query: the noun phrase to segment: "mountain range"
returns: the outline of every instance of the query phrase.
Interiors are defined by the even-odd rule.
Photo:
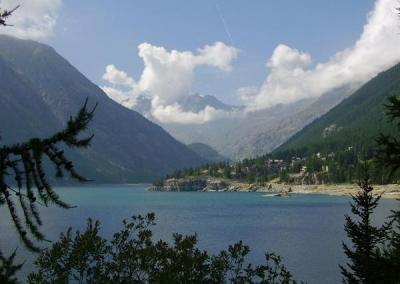
[[[277,153],[287,151],[292,151],[300,155],[308,155],[319,152],[324,153],[334,152],[344,150],[350,147],[355,149],[360,154],[369,156],[371,155],[375,144],[375,140],[380,133],[395,133],[398,131],[395,125],[389,123],[385,113],[385,106],[388,102],[388,97],[393,95],[400,96],[400,63],[381,73],[365,84],[354,93],[324,115],[314,121],[293,136],[273,152]]]
[[[344,86],[324,94],[318,98],[305,99],[291,104],[281,104],[271,108],[218,120],[195,126],[175,123],[155,123],[144,117],[150,115],[151,100],[145,96],[140,97],[134,110],[128,109],[110,99],[101,89],[86,78],[51,47],[29,40],[22,40],[0,35],[0,122],[0,143],[5,144],[21,142],[33,137],[45,137],[62,128],[70,116],[75,114],[87,97],[91,105],[99,104],[88,132],[96,134],[92,146],[86,150],[69,152],[83,175],[100,182],[142,182],[151,181],[175,170],[212,162],[250,158],[263,155],[276,149],[274,153],[293,150],[305,155],[319,151],[323,152],[334,151],[349,147],[356,147],[370,152],[371,139],[381,132],[389,132],[395,129],[386,122],[383,106],[388,96],[398,94],[400,89],[400,64],[383,72],[361,87],[357,86]],[[240,113],[245,108],[224,104],[213,96],[193,94],[179,102],[184,111],[198,112],[210,105],[215,109]]]
[[[346,85],[323,94],[319,97],[305,99],[288,104],[281,104],[265,109],[252,112],[245,112],[245,106],[234,106],[223,103],[214,96],[195,94],[186,96],[178,102],[183,111],[198,113],[209,106],[217,110],[224,111],[235,114],[224,117],[201,124],[190,124],[171,122],[160,122],[151,115],[151,97],[146,95],[139,96],[136,100],[136,104],[131,108],[165,129],[174,137],[183,143],[189,145],[195,143],[200,143],[212,148],[220,155],[234,161],[260,156],[272,151],[301,129],[331,109],[352,93],[360,85]]]
[[[187,187],[188,182],[193,181],[194,187],[198,186],[197,181],[206,177],[230,179],[263,186],[266,182],[279,180],[286,183],[298,184],[353,183],[364,175],[364,162],[367,160],[370,182],[382,184],[396,182],[399,178],[397,172],[392,176],[387,176],[384,169],[379,164],[371,162],[376,156],[377,139],[381,133],[390,134],[395,137],[399,130],[398,121],[389,121],[386,106],[389,102],[388,98],[392,96],[400,97],[400,63],[391,68],[379,74],[366,83],[326,113],[310,123],[273,151],[253,159],[245,159],[232,164],[223,163],[203,166],[177,172],[164,178],[163,183],[157,183],[159,190],[171,189],[168,179],[172,177],[182,179],[182,184]],[[313,108],[318,104],[327,105],[327,99],[331,103],[339,100],[343,92],[339,88],[336,92],[322,97],[312,104]],[[223,184],[218,190],[226,190],[227,186]],[[196,180],[192,177],[197,175],[200,179]],[[173,181],[175,187],[176,181]]]
[[[98,104],[94,119],[91,123],[88,132],[95,135],[91,147],[81,151],[71,151],[70,155],[75,163],[78,170],[85,176],[100,182],[143,182],[153,180],[177,169],[198,165],[206,161],[186,146],[179,142],[159,126],[144,118],[141,114],[120,105],[111,100],[99,87],[92,83],[52,48],[34,41],[17,39],[12,37],[0,35],[0,119],[1,123],[0,127],[1,143],[6,144],[20,142],[33,137],[44,137],[62,128],[69,117],[77,112],[87,97],[90,105]]]
[[[208,106],[212,107],[217,110],[230,111],[240,110],[244,108],[240,106],[234,106],[226,104],[222,102],[215,97],[210,95],[201,95],[196,93],[186,96],[177,102],[182,108],[183,111],[188,112],[192,112],[197,113],[203,110]],[[151,97],[146,95],[139,95],[136,99],[136,104],[130,108],[140,113],[146,117],[157,122],[151,114]],[[164,125],[162,122],[158,124]],[[125,103],[122,100],[121,104]]]
[[[246,158],[251,158],[263,155],[273,150],[305,126],[325,113],[352,93],[356,86],[345,86],[323,94],[320,98],[307,99],[288,104],[282,104],[266,109],[241,115],[220,119],[195,126],[175,123],[158,123],[176,138],[186,144],[197,143],[202,143],[210,146],[223,156],[227,157],[232,160],[240,160]],[[226,109],[234,109],[240,112],[243,108],[232,106],[228,106],[220,102]],[[217,104],[212,105],[217,109],[222,109],[216,107]]]

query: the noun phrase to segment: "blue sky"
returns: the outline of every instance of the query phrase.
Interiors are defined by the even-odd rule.
[[[361,34],[367,13],[372,10],[374,1],[370,0],[357,1],[341,0],[332,1],[310,0],[297,1],[281,0],[277,1],[265,0],[240,1],[236,0],[212,0],[194,1],[190,0],[150,1],[121,1],[69,0],[62,3],[53,35],[40,40],[51,45],[91,80],[98,84],[103,84],[102,77],[106,65],[112,64],[125,71],[137,80],[143,69],[142,59],[138,56],[137,46],[143,42],[164,47],[168,50],[175,49],[181,51],[186,50],[195,52],[199,48],[217,41],[221,41],[228,45],[232,44],[223,24],[224,20],[236,48],[241,49],[238,58],[232,62],[233,70],[227,73],[207,67],[196,68],[192,90],[204,94],[212,94],[229,103],[240,103],[235,93],[241,86],[261,85],[269,71],[265,65],[276,46],[281,43],[309,53],[316,62],[326,61],[337,52],[352,45]]]

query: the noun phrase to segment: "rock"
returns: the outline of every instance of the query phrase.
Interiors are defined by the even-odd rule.
[[[227,191],[228,185],[229,184],[224,181],[213,179],[207,179],[206,183],[206,187],[202,190],[205,191]]]
[[[267,185],[248,184],[244,183],[237,182],[230,180],[224,180],[215,178],[207,177],[187,177],[178,179],[174,178],[166,180],[164,180],[162,185],[154,185],[148,188],[148,190],[153,191],[171,191],[175,192],[184,191],[192,191],[215,192],[236,192],[240,191],[249,192],[265,192],[287,194],[293,191],[292,187],[288,185],[283,184],[271,183]]]
[[[172,179],[165,180],[161,186],[154,185],[148,188],[148,190],[153,191],[170,191],[174,192],[185,191],[201,191],[206,187],[207,183],[206,179],[204,178],[193,177],[189,178],[179,179],[172,178]]]
[[[228,183],[224,181],[216,179],[201,177],[190,177],[178,179],[174,178],[170,179],[164,181],[162,185],[154,185],[148,188],[149,191],[171,191],[175,192],[186,191],[237,191],[236,187],[233,187]]]

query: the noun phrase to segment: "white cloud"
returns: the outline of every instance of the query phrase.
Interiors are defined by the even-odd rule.
[[[253,101],[254,100],[254,96],[256,96],[259,90],[259,88],[255,86],[247,86],[237,89],[236,94],[245,105],[247,105]]]
[[[231,69],[231,61],[237,57],[238,50],[232,47],[226,45],[220,42],[211,45],[207,45],[203,48],[198,50],[198,55],[188,51],[181,52],[176,50],[168,51],[162,47],[157,47],[147,43],[143,43],[139,45],[139,56],[143,59],[144,65],[144,69],[137,86],[140,92],[147,92],[155,96],[159,97],[160,103],[164,105],[168,105],[176,102],[190,93],[193,79],[193,72],[197,66],[206,65],[218,68],[226,71]]]
[[[124,85],[130,87],[134,87],[136,82],[123,71],[119,70],[113,65],[109,65],[107,66],[106,67],[106,73],[104,74],[102,78],[112,84],[119,85]]]
[[[358,40],[350,47],[337,53],[326,62],[321,63],[313,62],[311,55],[306,52],[281,44],[276,47],[266,65],[270,72],[261,87],[242,87],[236,93],[246,105],[248,111],[252,111],[270,107],[275,105],[295,102],[302,99],[316,97],[333,89],[347,85],[358,86],[367,81],[380,72],[389,68],[400,61],[400,20],[396,10],[398,3],[392,0],[377,0],[374,7],[373,11],[368,14],[366,23]],[[199,112],[185,112],[178,102],[190,93],[194,76],[195,69],[199,66],[211,66],[223,71],[230,71],[232,62],[238,55],[238,49],[219,42],[199,48],[197,52],[170,50],[145,43],[139,45],[139,55],[144,63],[144,68],[140,78],[136,81],[124,72],[111,65],[107,66],[103,79],[111,85],[103,88],[109,96],[127,107],[131,108],[135,106],[137,97],[143,94],[151,97],[152,102],[151,112],[152,116],[162,122],[191,123],[204,123],[213,119],[230,115],[209,107]]]
[[[294,69],[309,65],[311,62],[311,58],[309,54],[305,53],[281,44],[276,47],[274,51],[272,56],[267,64],[267,67],[274,68],[290,69]]]
[[[179,104],[179,101],[190,94],[195,70],[198,66],[209,66],[214,67],[223,71],[230,71],[232,62],[237,56],[239,51],[235,47],[228,46],[221,42],[217,42],[212,45],[206,45],[205,47],[198,49],[196,54],[192,52],[188,51],[167,50],[163,47],[154,46],[148,43],[143,43],[138,46],[139,54],[143,61],[144,67],[142,74],[137,82],[123,71],[119,70],[113,65],[108,65],[103,76],[104,80],[113,85],[112,87],[108,86],[102,87],[108,96],[127,107],[133,108],[136,104],[136,101],[139,95],[146,94],[152,98],[152,115],[161,122],[192,123],[204,123],[219,115],[219,111],[209,107],[198,113],[189,112],[185,112]],[[124,91],[120,88],[129,88]],[[116,89],[117,85],[120,89]]]
[[[229,116],[231,113],[220,110],[218,110],[210,106],[206,106],[204,109],[199,112],[185,111],[182,108],[178,103],[174,103],[170,105],[165,106],[159,103],[159,98],[155,97],[152,101],[152,116],[159,121],[165,123],[193,124],[203,124],[212,120]]]
[[[231,62],[237,57],[238,53],[238,49],[228,46],[221,42],[217,42],[212,45],[207,45],[203,48],[199,49],[199,55],[196,56],[196,64],[201,65],[208,65],[213,66],[225,71],[231,71],[232,67],[231,66]]]
[[[271,72],[256,93],[253,88],[247,94],[245,89],[238,93],[248,105],[249,110],[266,108],[281,103],[290,103],[304,98],[315,97],[335,88],[346,85],[358,85],[365,82],[380,72],[389,68],[400,61],[400,21],[396,9],[399,2],[391,0],[377,0],[374,9],[368,16],[367,21],[359,38],[353,46],[338,53],[327,62],[310,66],[312,62],[311,55],[281,44],[277,46],[267,64]]]
[[[59,10],[63,1],[61,0],[0,0],[0,7],[3,9],[12,9],[18,5],[21,6],[9,17],[8,23],[14,26],[2,27],[0,30],[0,34],[7,34],[21,38],[38,39],[47,37],[51,35],[56,24]]]

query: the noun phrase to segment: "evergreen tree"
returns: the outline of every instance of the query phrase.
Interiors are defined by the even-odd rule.
[[[390,221],[393,222],[393,228],[388,235],[388,240],[387,244],[383,250],[384,263],[385,283],[400,283],[400,211],[394,211],[391,217]]]
[[[16,255],[16,251],[14,251],[12,255],[9,257],[4,257],[0,250],[0,283],[8,283],[12,284],[14,283],[18,283],[16,278],[15,277],[16,272],[20,270],[22,268],[22,264],[14,264],[14,259]]]
[[[232,177],[231,174],[231,169],[230,165],[225,165],[223,169],[223,174],[224,178],[230,179]]]
[[[386,262],[385,271],[388,284],[389,283],[400,283],[400,210],[392,210],[393,214],[390,219],[393,224],[393,228],[388,236],[388,243],[383,253]],[[384,168],[389,170],[391,176],[400,169],[400,142],[398,138],[395,134],[387,135],[381,134],[377,141],[378,144],[377,157],[378,164]],[[400,97],[394,96],[389,99],[389,104],[386,106],[387,110],[387,114],[391,123],[395,123],[400,132]]]
[[[386,223],[382,226],[378,227],[372,225],[371,220],[372,213],[377,206],[381,196],[374,196],[372,193],[373,189],[369,182],[368,177],[359,183],[360,191],[354,196],[352,196],[351,209],[352,213],[357,217],[353,219],[348,215],[345,216],[346,221],[345,226],[345,230],[353,245],[350,246],[343,242],[343,248],[345,253],[349,260],[346,267],[340,265],[341,272],[343,276],[344,283],[381,283],[384,278],[384,274],[381,255],[379,249],[379,247],[386,238],[391,223]]]
[[[72,178],[82,181],[87,180],[76,172],[71,161],[67,159],[59,144],[64,144],[71,148],[78,148],[87,147],[93,137],[79,138],[79,134],[86,129],[93,116],[94,108],[90,111],[87,110],[87,99],[75,118],[70,118],[65,129],[45,139],[33,138],[26,142],[13,145],[0,145],[0,206],[7,206],[14,224],[21,239],[27,248],[33,251],[40,251],[28,235],[29,234],[38,241],[45,241],[45,237],[38,228],[43,224],[36,204],[47,206],[50,202],[64,208],[72,207],[61,200],[51,187],[46,178],[45,170],[42,165],[43,157],[47,157],[56,168],[58,176],[62,176],[64,171],[70,174]],[[17,283],[15,276],[16,272],[21,269],[22,264],[14,264],[16,251],[9,257],[5,257],[0,249],[0,283]],[[0,26],[10,26],[6,20],[19,8],[18,4],[15,8],[8,10],[0,9]],[[16,204],[16,199],[20,207],[24,219],[20,217]],[[16,184],[16,189],[11,185]]]
[[[377,158],[379,165],[391,170],[390,171],[391,177],[400,167],[400,143],[399,138],[394,135],[389,135],[381,133],[377,140],[378,147],[375,154]],[[389,104],[386,105],[387,111],[386,113],[388,117],[390,122],[396,124],[399,131],[400,131],[400,96],[393,96],[389,98]]]
[[[71,117],[67,123],[65,129],[47,138],[33,138],[26,142],[8,146],[6,145],[0,146],[0,206],[6,206],[21,240],[28,249],[35,252],[41,251],[34,242],[44,241],[45,237],[40,230],[42,222],[37,205],[47,206],[51,203],[66,209],[72,207],[60,199],[47,180],[43,162],[44,158],[51,164],[55,166],[57,176],[61,177],[66,172],[74,179],[81,181],[87,180],[76,172],[72,162],[68,159],[61,148],[63,144],[70,148],[83,148],[88,147],[94,135],[83,138],[78,137],[87,127],[92,118],[96,106],[91,110],[87,110],[87,99],[84,105],[75,117]],[[16,283],[15,274],[22,266],[21,264],[14,264],[15,252],[9,257],[4,257],[0,250],[0,283]]]
[[[10,26],[7,22],[8,17],[10,17],[19,7],[19,5],[16,6],[16,7],[11,10],[2,10],[0,7],[0,26]]]
[[[71,208],[71,206],[62,201],[52,188],[47,180],[45,170],[43,166],[43,159],[46,158],[55,166],[57,176],[62,177],[65,172],[78,181],[86,181],[86,179],[77,173],[74,168],[73,164],[65,155],[61,147],[63,143],[70,148],[83,148],[88,147],[94,135],[80,139],[79,134],[83,131],[87,129],[89,123],[92,119],[94,111],[96,107],[89,111],[87,109],[87,99],[85,104],[79,111],[76,117],[71,117],[67,123],[65,129],[47,138],[42,139],[38,138],[33,138],[26,142],[9,146],[5,145],[0,147],[0,206],[3,205],[7,206],[13,222],[23,242],[27,248],[33,251],[40,251],[31,239],[28,234],[38,241],[42,241],[46,239],[39,229],[42,223],[38,209],[37,204],[47,206],[51,203],[66,209]],[[22,210],[22,219],[18,212],[15,200]],[[16,188],[12,187],[15,182]]]

